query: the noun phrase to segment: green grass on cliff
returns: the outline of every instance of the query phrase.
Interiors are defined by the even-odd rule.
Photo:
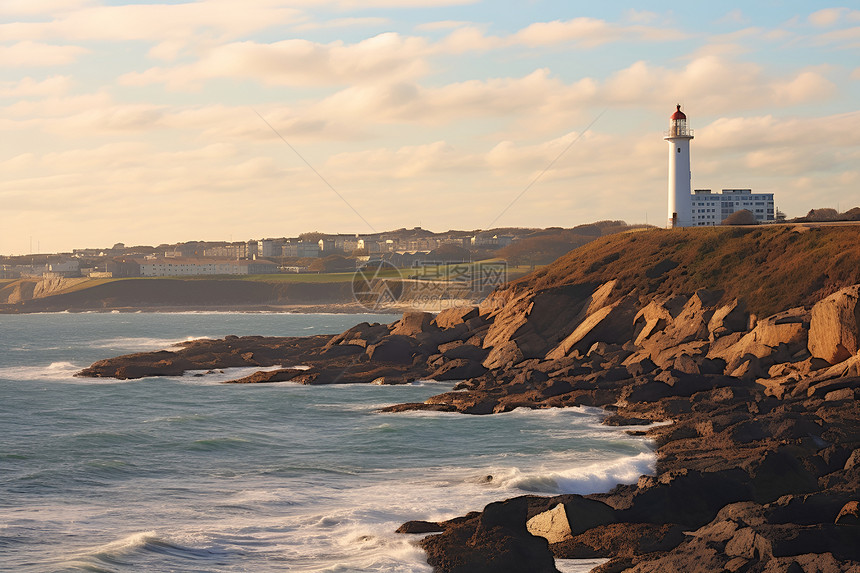
[[[796,306],[810,305],[844,286],[860,283],[860,226],[833,226],[812,228],[785,226],[746,228],[703,228],[667,230],[659,229],[604,237],[572,251],[552,264],[515,282],[539,290],[563,286],[605,282],[616,278],[621,292],[633,291],[641,297],[656,297],[693,292],[700,288],[724,290],[724,299],[744,298],[753,313],[768,315]]]

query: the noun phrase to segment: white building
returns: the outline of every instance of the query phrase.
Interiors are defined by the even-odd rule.
[[[140,276],[148,277],[169,276],[229,275],[271,274],[277,272],[277,265],[271,261],[259,260],[224,260],[173,258],[167,259],[159,258],[141,259],[136,261],[140,266]]]
[[[687,127],[687,119],[679,103],[676,110],[671,117],[669,131],[664,134],[664,140],[670,143],[669,154],[668,193],[668,228],[692,226],[691,181],[690,152],[690,142],[693,138],[693,131]]]
[[[775,221],[774,193],[753,193],[751,189],[725,189],[718,193],[707,190],[696,190],[692,198],[692,225],[697,226],[710,226],[719,225],[730,215],[741,210],[747,210],[753,213],[757,222]]]

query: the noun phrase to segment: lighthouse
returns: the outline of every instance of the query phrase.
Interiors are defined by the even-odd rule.
[[[693,138],[693,131],[687,127],[687,119],[678,103],[676,111],[671,115],[670,128],[663,138],[670,144],[669,155],[668,188],[668,228],[681,227],[692,226],[691,174],[690,159],[690,142]]]

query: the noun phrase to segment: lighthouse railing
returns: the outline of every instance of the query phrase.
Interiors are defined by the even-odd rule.
[[[664,132],[664,137],[694,137],[694,130],[684,127],[680,127],[674,126],[669,130]]]

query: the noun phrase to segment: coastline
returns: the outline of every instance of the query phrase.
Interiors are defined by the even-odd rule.
[[[699,539],[752,521],[755,534],[769,541],[767,558],[724,553],[710,556],[717,570],[736,558],[748,566],[765,561],[786,571],[796,560],[785,554],[786,536],[806,535],[803,547],[824,550],[833,562],[854,562],[844,526],[833,524],[852,496],[860,466],[848,464],[859,444],[853,428],[860,424],[855,394],[860,378],[808,355],[807,342],[819,338],[808,317],[816,309],[800,309],[751,322],[738,302],[723,303],[717,293],[701,291],[680,300],[653,303],[640,307],[612,297],[613,285],[607,283],[565,308],[584,325],[560,340],[544,359],[522,357],[529,330],[545,320],[571,328],[569,318],[558,323],[558,299],[541,310],[535,294],[506,293],[483,306],[449,309],[435,316],[415,311],[388,325],[363,323],[335,336],[283,339],[240,337],[186,343],[178,352],[137,354],[97,362],[80,375],[132,378],[234,366],[277,366],[287,356],[310,367],[306,370],[281,369],[256,372],[233,383],[299,382],[305,384],[401,384],[420,379],[461,380],[454,389],[421,402],[383,408],[384,412],[424,410],[484,415],[518,409],[593,406],[607,410],[606,424],[633,427],[672,420],[643,432],[657,444],[657,472],[635,484],[588,496],[519,497],[487,506],[483,511],[441,523],[413,522],[404,524],[403,533],[435,533],[420,541],[436,571],[555,571],[554,558],[612,558],[596,571],[688,569],[701,552],[684,532],[699,530]],[[818,509],[823,521],[786,528],[787,521],[772,523],[774,513],[805,522],[809,504]],[[543,525],[528,526],[534,519],[567,526],[536,536]],[[776,366],[786,371],[781,378],[759,379],[764,368],[776,374]],[[545,516],[554,511],[567,517],[561,521]]]
[[[11,308],[0,305],[0,315],[50,314],[57,313],[172,313],[180,314],[185,313],[245,313],[249,314],[260,313],[283,314],[387,314],[396,315],[403,311],[396,309],[381,308],[377,310],[369,310],[357,303],[327,304],[263,305],[253,305],[245,306],[227,305],[215,306],[207,305],[203,306],[193,305],[178,306],[170,305],[125,306],[117,307],[98,308],[74,307],[55,310],[21,309]]]
[[[261,371],[232,382],[244,384],[289,381],[305,384],[402,384],[421,379],[458,381],[452,391],[382,409],[386,413],[417,410],[486,415],[526,408],[600,407],[611,413],[605,424],[635,427],[658,444],[655,476],[642,476],[636,484],[589,496],[520,496],[443,523],[408,522],[403,532],[425,535],[419,542],[436,573],[556,572],[554,558],[601,557],[613,559],[596,572],[654,573],[670,570],[725,570],[741,573],[786,573],[860,570],[860,368],[860,263],[855,255],[858,227],[812,229],[801,233],[788,228],[644,232],[594,241],[527,277],[499,288],[478,306],[449,308],[436,315],[409,311],[392,324],[359,324],[336,336],[264,341],[250,337],[191,343],[171,354],[139,354],[98,361],[80,375],[131,378],[234,365],[249,367],[302,362],[310,369]],[[669,419],[672,423],[644,430],[640,427]],[[759,254],[749,257],[751,241]]]

